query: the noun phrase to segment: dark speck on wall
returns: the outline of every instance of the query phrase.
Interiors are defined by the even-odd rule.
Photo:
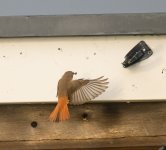
[[[6,58],[6,56],[3,56],[3,58]]]
[[[162,70],[162,74],[166,72],[166,69],[164,67]]]
[[[62,51],[62,48],[58,48],[58,51]]]
[[[134,84],[131,85],[132,87],[137,89],[137,86]]]
[[[95,57],[96,53],[96,52],[93,53]]]
[[[89,58],[90,57],[86,57],[87,61]]]
[[[20,56],[21,55],[24,53],[20,52]]]

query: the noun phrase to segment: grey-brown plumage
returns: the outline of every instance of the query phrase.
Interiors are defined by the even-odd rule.
[[[69,117],[68,107],[67,106],[68,102],[70,103],[68,104],[78,105],[83,104],[95,98],[104,92],[106,88],[108,88],[107,84],[110,82],[106,81],[109,79],[103,79],[104,77],[102,76],[98,78],[94,79],[82,79],[72,80],[75,73],[71,71],[67,71],[67,73],[66,71],[60,80],[59,80],[57,89],[58,103],[58,104],[54,110],[51,114],[49,118],[52,121],[58,120],[62,121],[68,119]]]

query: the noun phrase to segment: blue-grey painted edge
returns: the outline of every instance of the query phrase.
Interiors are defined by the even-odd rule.
[[[39,37],[68,36],[77,36],[100,35],[160,35],[166,34],[166,13],[154,13],[142,14],[112,14],[90,15],[70,15],[48,16],[5,16],[0,17],[0,37]]]

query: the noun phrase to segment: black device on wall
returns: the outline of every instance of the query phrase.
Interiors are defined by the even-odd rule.
[[[153,52],[149,46],[144,42],[146,41],[140,41],[137,45],[128,52],[125,57],[125,60],[122,64],[124,68],[126,68],[136,63],[146,59],[150,57],[153,53]]]

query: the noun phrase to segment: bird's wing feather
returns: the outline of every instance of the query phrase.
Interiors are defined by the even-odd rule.
[[[110,83],[106,81],[109,79],[103,79],[103,76],[96,79],[90,80],[81,79],[75,80],[73,80],[71,81],[68,88],[69,98],[69,103],[75,105],[79,105],[87,102],[95,98],[101,94],[101,93],[105,91],[106,88],[108,88],[107,84]]]

